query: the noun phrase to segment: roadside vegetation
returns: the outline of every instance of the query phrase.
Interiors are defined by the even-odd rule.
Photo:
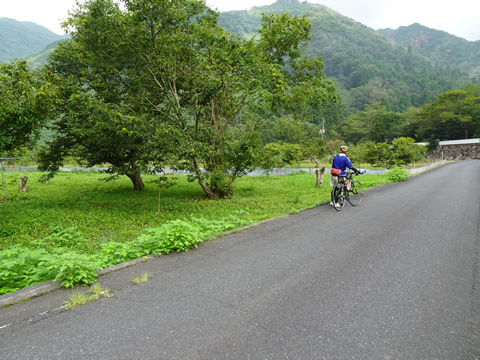
[[[79,289],[78,288],[73,290],[71,295],[68,301],[66,301],[65,306],[66,309],[69,310],[73,309],[79,306],[84,305],[91,302],[99,299],[102,297],[111,297],[110,290],[104,288],[98,283],[94,283],[86,292]]]
[[[440,94],[435,102],[398,113],[388,106],[388,98],[381,97],[348,118],[342,91],[323,72],[323,57],[310,55],[306,50],[312,39],[312,24],[307,16],[296,16],[287,12],[262,14],[255,41],[228,32],[218,24],[218,14],[207,9],[204,1],[194,0],[123,1],[123,7],[113,0],[92,0],[78,5],[63,25],[70,38],[57,46],[43,67],[33,70],[23,59],[0,65],[0,161],[7,166],[19,165],[17,160],[37,166],[42,173],[6,172],[3,178],[7,201],[0,204],[0,295],[47,280],[58,280],[66,287],[95,282],[99,269],[140,257],[186,251],[227,231],[282,214],[295,213],[330,201],[329,173],[325,176],[324,185],[318,188],[313,170],[289,176],[277,176],[276,168],[297,167],[306,161],[327,169],[342,144],[349,145],[349,158],[358,168],[367,163],[376,168],[393,169],[389,175],[362,175],[361,180],[365,188],[409,178],[402,166],[425,160],[427,148],[414,143],[424,140],[434,147],[437,139],[479,136],[479,84]],[[105,168],[105,173],[59,171],[67,164]],[[254,177],[243,176],[256,167],[270,175]],[[184,170],[191,175],[173,175],[171,169]],[[19,192],[19,178],[26,175],[22,185]]]
[[[133,284],[136,285],[144,283],[148,281],[151,275],[149,273],[145,273],[141,275],[141,276],[133,278],[132,281]]]
[[[315,174],[301,173],[285,176],[242,177],[237,181],[235,195],[229,199],[209,200],[196,184],[188,182],[186,176],[179,176],[174,186],[162,189],[160,210],[158,214],[158,186],[152,182],[155,178],[151,176],[146,177],[146,188],[142,193],[131,189],[127,177],[108,182],[102,181],[106,175],[90,172],[60,173],[46,184],[39,181],[41,173],[27,173],[29,189],[26,193],[18,192],[18,180],[26,172],[6,172],[4,176],[6,184],[7,202],[0,204],[2,215],[2,226],[0,230],[0,295],[46,280],[62,281],[63,286],[70,287],[78,283],[91,284],[97,279],[97,270],[119,263],[150,254],[158,255],[188,250],[225,232],[265,219],[288,213],[293,213],[329,202],[330,196],[329,175],[325,176],[323,187],[315,187]],[[389,179],[383,175],[362,175],[361,180],[366,188],[388,183]]]

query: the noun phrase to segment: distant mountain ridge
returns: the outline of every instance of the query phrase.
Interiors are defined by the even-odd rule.
[[[278,0],[273,5],[255,7],[249,10],[225,12],[220,14],[219,23],[227,30],[245,37],[254,36],[261,23],[262,13],[279,13],[286,12],[298,16],[306,15],[312,23],[312,40],[306,49],[308,54],[322,57],[324,61],[324,73],[333,80],[350,114],[363,109],[365,105],[380,102],[388,106],[391,111],[401,112],[412,106],[417,107],[434,100],[437,94],[449,90],[458,88],[470,82],[468,75],[453,67],[447,68],[434,65],[428,57],[420,54],[398,42],[392,40],[370,28],[323,5],[293,0]]]
[[[480,41],[471,42],[450,34],[446,32],[429,28],[417,23],[407,26],[402,26],[395,30],[391,29],[380,29],[378,32],[400,44],[411,48],[416,52],[432,60],[433,63],[443,66],[448,66],[456,68],[468,73],[472,78],[476,77],[480,77]]]
[[[31,22],[22,22],[8,18],[2,17],[0,20],[0,62],[7,62],[16,59],[26,59],[43,51],[51,44],[67,37],[56,34],[42,26]]]
[[[480,41],[471,42],[437,30],[429,29],[418,24],[400,28],[396,30],[384,29],[378,32],[323,5],[296,0],[278,0],[273,5],[255,7],[249,10],[224,12],[220,14],[219,24],[228,31],[249,38],[255,35],[260,27],[262,13],[277,13],[288,12],[292,15],[302,16],[306,15],[312,23],[312,40],[307,49],[307,54],[324,58],[324,72],[329,78],[333,79],[348,113],[352,113],[363,109],[365,105],[377,102],[385,103],[391,111],[403,111],[411,106],[419,106],[434,100],[437,94],[449,90],[458,88],[470,82],[480,79],[478,66]],[[26,58],[33,67],[43,64],[49,52],[55,48],[57,42],[68,37],[55,34],[42,26],[28,22],[20,22],[6,18],[0,18],[0,62],[10,61],[16,58]],[[452,56],[444,56],[446,52]]]

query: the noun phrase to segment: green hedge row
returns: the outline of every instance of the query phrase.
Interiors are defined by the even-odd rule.
[[[58,231],[53,236],[35,242],[32,248],[16,246],[0,251],[0,294],[4,294],[48,280],[61,281],[63,287],[71,287],[77,284],[90,284],[96,281],[97,275],[97,270],[137,258],[151,254],[158,255],[185,251],[197,247],[199,243],[207,240],[214,236],[246,224],[244,220],[232,216],[218,220],[209,220],[201,218],[195,218],[189,221],[177,220],[169,222],[158,228],[149,229],[134,241],[124,242],[110,242],[101,244],[101,250],[94,255],[83,254],[68,247],[77,242],[77,246],[81,248],[84,240],[74,228]]]

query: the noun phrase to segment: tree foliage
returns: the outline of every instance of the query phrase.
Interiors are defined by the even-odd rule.
[[[425,155],[427,149],[423,146],[415,144],[415,140],[411,138],[402,137],[393,139],[392,144],[389,144],[384,142],[378,143],[370,142],[362,144],[364,160],[371,164],[388,168],[395,166],[408,165],[408,164],[422,160]]]
[[[422,140],[432,141],[438,139],[442,140],[457,139],[466,139],[480,136],[480,84],[473,84],[458,90],[448,91],[439,95],[437,100],[422,107],[420,113],[421,119],[417,131],[418,137]]]
[[[77,91],[66,96],[65,101],[57,107],[58,118],[48,125],[55,132],[53,139],[39,150],[39,170],[48,171],[52,177],[66,158],[73,158],[89,167],[97,165],[111,164],[107,172],[113,175],[125,175],[130,178],[135,190],[144,190],[144,185],[140,173],[155,156],[160,157],[155,151],[162,147],[162,139],[165,135],[164,131],[153,132],[150,128],[145,126],[146,119],[140,115],[133,114],[125,109],[121,104],[107,103],[89,93],[82,91]]]
[[[286,143],[279,141],[281,142],[277,142],[266,144],[264,147],[258,162],[261,168],[266,169],[271,169],[275,167],[282,167],[288,165],[293,165],[299,162],[304,159],[304,155],[302,151],[302,147],[297,144]]]
[[[393,138],[402,137],[408,137],[413,138],[417,141],[427,141],[465,139],[480,136],[480,84],[471,84],[458,90],[452,90],[439,94],[438,99],[419,108],[410,108],[402,113],[389,112],[385,106],[378,103],[366,106],[364,110],[350,117],[341,131],[343,137],[354,143],[371,142],[379,143],[384,142],[391,143]]]
[[[112,136],[107,142],[120,145],[109,150],[118,152],[122,164],[130,164],[134,172],[138,172],[137,160],[161,166],[166,159],[177,168],[190,170],[208,197],[222,197],[231,195],[233,182],[253,165],[260,143],[256,132],[262,112],[273,107],[287,111],[304,107],[309,103],[335,101],[334,88],[321,71],[321,59],[301,57],[302,49],[309,40],[311,26],[307,19],[282,15],[265,15],[257,40],[246,40],[228,33],[217,25],[217,14],[206,7],[203,1],[182,0],[176,1],[158,0],[122,1],[122,7],[112,0],[91,0],[79,5],[65,25],[73,39],[60,47],[50,64],[53,71],[64,80],[64,105],[57,121],[58,137],[51,143],[50,150],[62,142],[62,136],[69,133],[70,149],[91,162],[103,161],[112,163],[117,171],[121,164],[113,163],[105,151],[97,151],[104,139],[84,135],[92,128],[87,113],[97,114],[105,125],[104,134]],[[71,106],[80,106],[83,111],[72,111]],[[73,130],[74,126],[84,127],[82,131]],[[83,106],[82,101],[93,106]],[[78,146],[87,152],[78,151]],[[77,103],[74,98],[83,100]]]
[[[366,106],[364,111],[359,112],[348,119],[347,124],[343,127],[342,132],[347,139],[354,143],[369,141],[377,142],[391,142],[396,137],[401,135],[401,119],[400,114],[388,111],[387,108],[379,103],[374,103],[374,104]]]
[[[469,73],[471,78],[479,77],[480,73],[480,43],[477,41],[468,41],[446,32],[432,29],[416,23],[408,26],[402,26],[395,30],[390,29],[378,30],[382,34],[406,46],[411,50],[431,59],[433,63],[446,67],[458,68]]]
[[[313,56],[321,56],[324,60],[324,73],[333,80],[339,91],[342,101],[336,106],[343,106],[347,116],[363,110],[365,106],[377,102],[387,107],[388,111],[401,112],[412,106],[418,107],[434,100],[436,95],[445,91],[462,86],[470,81],[469,77],[458,69],[436,66],[406,47],[395,43],[363,25],[337,13],[322,5],[298,1],[277,1],[271,5],[253,8],[249,11],[237,11],[220,14],[220,24],[228,30],[249,37],[254,33],[253,29],[259,26],[263,13],[276,13],[287,12],[293,15],[306,16],[312,24],[311,39],[306,52]]]
[[[55,87],[53,84],[54,79],[48,74],[29,70],[26,61],[16,61],[9,63],[0,63],[0,152],[9,152],[29,143],[30,140],[35,136],[42,125],[46,120],[55,98]]]

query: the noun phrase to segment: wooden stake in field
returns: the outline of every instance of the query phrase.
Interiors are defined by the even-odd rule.
[[[325,171],[325,167],[320,168],[322,169],[317,169],[315,170],[316,176],[316,186],[319,187],[323,184],[324,175]]]
[[[161,190],[162,186],[160,185],[159,184],[158,197],[158,202],[157,217],[161,216],[160,215],[161,199]]]
[[[27,176],[23,176],[20,178],[19,187],[20,185],[19,191],[22,192],[27,192],[27,182],[28,178]]]
[[[160,215],[161,203],[161,192],[162,188],[168,188],[174,185],[177,178],[173,177],[169,177],[169,175],[173,175],[174,174],[173,170],[168,172],[164,172],[163,176],[160,176],[156,182],[157,182],[159,187],[158,192],[158,198],[157,217],[161,216]]]
[[[2,183],[3,187],[3,194],[4,196],[3,201],[6,202],[6,190],[4,176],[4,161],[2,161],[1,164]]]

